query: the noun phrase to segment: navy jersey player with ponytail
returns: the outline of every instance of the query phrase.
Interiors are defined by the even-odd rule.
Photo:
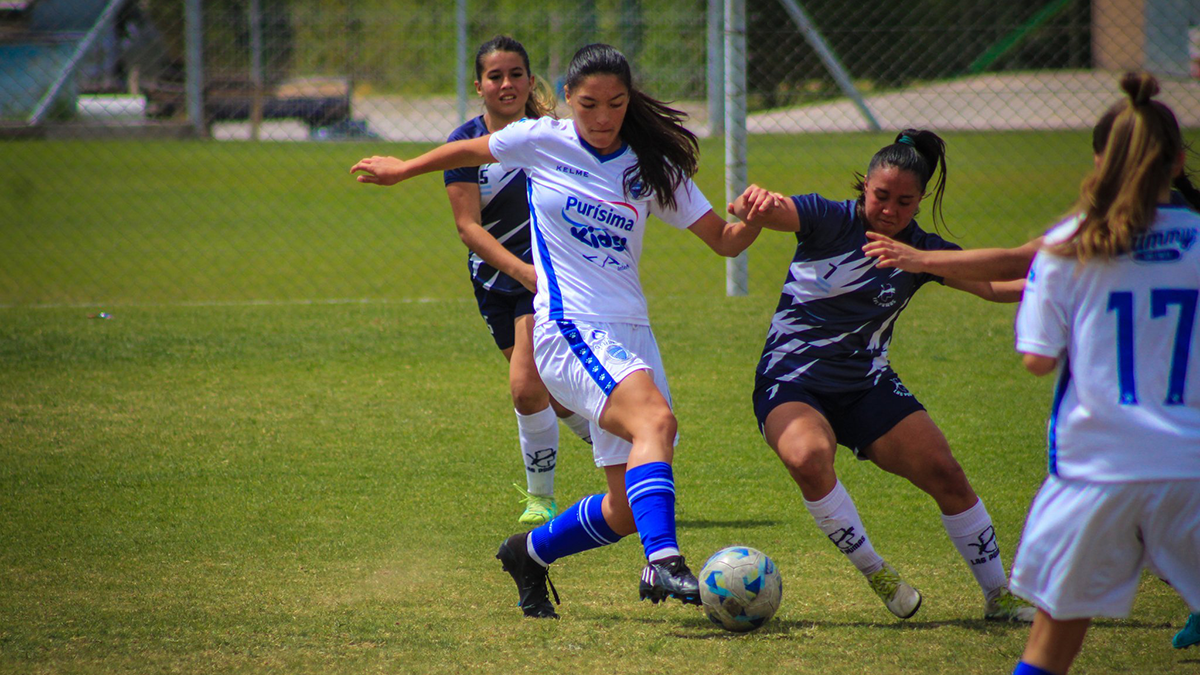
[[[834,201],[816,194],[798,195],[756,215],[733,212],[751,224],[796,233],[797,246],[758,367],[753,402],[762,434],[801,489],[805,505],[818,526],[861,573],[895,616],[909,618],[918,610],[922,597],[875,551],[852,500],[833,469],[836,445],[848,446],[856,456],[904,478],[933,497],[941,512],[944,527],[983,591],[986,619],[1031,620],[1033,609],[1010,594],[991,519],[937,425],[889,365],[888,350],[896,320],[920,286],[933,280],[995,302],[1017,302],[1022,282],[977,282],[877,268],[863,250],[869,232],[880,232],[922,250],[946,250],[960,247],[920,228],[914,218],[933,178],[933,213],[939,216],[946,178],[945,143],[932,131],[909,129],[875,154],[856,185],[857,199]]]

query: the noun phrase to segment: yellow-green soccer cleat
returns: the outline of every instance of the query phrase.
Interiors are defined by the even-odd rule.
[[[1033,621],[1037,611],[1035,607],[1026,601],[1012,594],[1007,587],[1003,587],[987,599],[985,610],[985,620],[1029,623]]]
[[[533,494],[514,484],[515,488],[524,495],[520,501],[526,504],[526,508],[517,521],[523,525],[533,527],[539,526],[548,522],[557,514],[557,506],[553,497]]]
[[[883,601],[888,609],[896,616],[902,619],[910,618],[917,612],[921,604],[922,597],[918,591],[902,580],[898,573],[889,564],[885,563],[882,569],[866,577],[872,589]]]

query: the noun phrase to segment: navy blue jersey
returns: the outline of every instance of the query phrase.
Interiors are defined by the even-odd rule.
[[[503,171],[498,163],[444,171],[445,185],[457,182],[475,183],[480,187],[481,225],[509,251],[526,263],[532,263],[529,221],[530,217],[527,195],[526,176],[522,170]],[[468,257],[469,271],[473,282],[484,290],[506,294],[515,294],[528,292],[519,282],[488,264],[472,251]],[[478,116],[453,131],[448,138],[448,142],[481,137],[489,134],[482,116]]]
[[[801,384],[815,391],[836,392],[860,390],[874,385],[888,367],[887,351],[895,321],[919,287],[929,281],[943,281],[939,276],[876,268],[874,258],[866,257],[861,248],[867,243],[865,223],[856,216],[855,200],[834,202],[815,194],[792,197],[798,211],[800,224],[797,246],[757,370],[758,378]],[[957,245],[920,229],[914,220],[894,238],[922,250],[961,249]]]

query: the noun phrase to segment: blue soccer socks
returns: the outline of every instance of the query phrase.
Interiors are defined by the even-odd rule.
[[[675,490],[672,466],[665,462],[653,462],[631,468],[626,471],[625,480],[628,499],[639,534],[648,560],[655,561],[679,554],[676,532],[675,513]]]
[[[604,518],[602,511],[603,493],[589,496],[574,504],[549,522],[531,531],[530,536],[530,554],[543,564],[548,565],[560,558],[614,543],[623,537],[613,531]]]

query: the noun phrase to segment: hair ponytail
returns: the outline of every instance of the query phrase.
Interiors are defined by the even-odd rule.
[[[1178,123],[1172,111],[1165,105],[1153,99],[1160,89],[1157,81],[1151,74],[1130,72],[1123,76],[1120,86],[1129,98],[1110,109],[1115,110],[1107,137],[1101,145],[1103,153],[1099,166],[1083,181],[1075,211],[1081,214],[1081,221],[1071,238],[1051,250],[1057,254],[1077,257],[1082,263],[1094,258],[1112,258],[1130,251],[1136,238],[1150,229],[1154,222],[1161,192],[1171,186],[1176,161],[1184,146]],[[1195,189],[1185,176],[1176,185],[1182,185],[1187,199],[1195,205],[1200,201]],[[1097,127],[1107,124],[1108,112]]]
[[[865,175],[856,173],[856,181],[852,186],[858,194],[858,208],[860,215],[865,201],[865,180],[879,167],[888,166],[911,172],[917,177],[922,194],[926,193],[929,182],[938,176],[934,184],[933,217],[935,228],[939,221],[945,225],[942,205],[946,182],[946,145],[944,140],[935,133],[929,130],[905,129],[896,136],[893,143],[881,149],[872,157]]]

